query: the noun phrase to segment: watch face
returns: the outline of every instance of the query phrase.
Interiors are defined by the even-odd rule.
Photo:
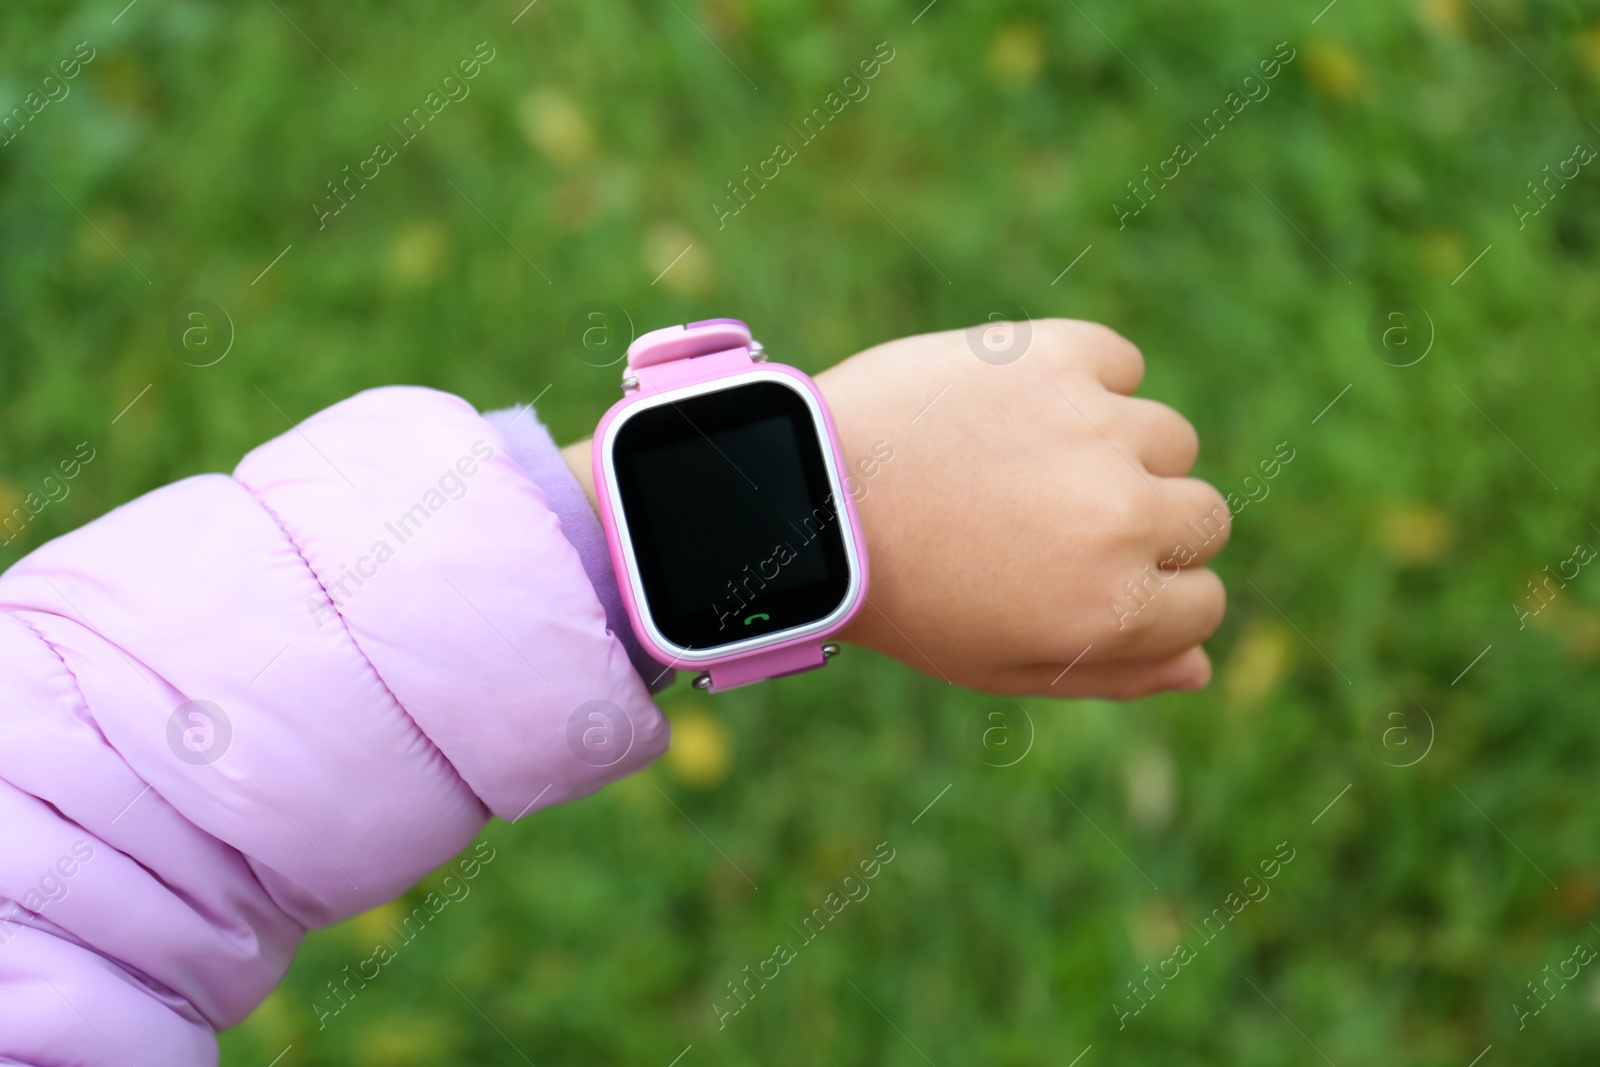
[[[764,379],[636,411],[618,428],[613,439],[614,483],[629,535],[649,616],[662,636],[682,648],[703,651],[799,628],[825,619],[843,604],[852,587],[846,530],[829,480],[823,433],[799,388]]]

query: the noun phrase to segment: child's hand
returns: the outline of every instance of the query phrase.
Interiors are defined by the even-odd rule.
[[[1143,360],[1135,346],[1104,326],[1069,320],[1033,321],[1031,345],[1017,361],[999,366],[977,359],[964,330],[917,336],[874,347],[817,376],[837,421],[867,539],[872,573],[870,599],[843,636],[947,681],[991,692],[1123,698],[1206,685],[1212,668],[1200,644],[1218,627],[1226,605],[1223,585],[1203,564],[1225,544],[1230,528],[1228,507],[1216,489],[1186,476],[1197,456],[1198,438],[1186,419],[1162,404],[1129,396],[1143,375]]]

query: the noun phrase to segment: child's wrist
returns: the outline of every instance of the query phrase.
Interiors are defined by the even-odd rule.
[[[597,512],[597,499],[593,476],[592,459],[592,439],[586,439],[570,444],[560,449],[563,460],[582,490],[591,508]]]
[[[846,491],[852,494],[867,549],[873,589],[883,587],[890,552],[882,540],[882,529],[875,530],[875,520],[882,504],[882,495],[865,492],[856,497],[848,477],[851,459],[869,454],[873,435],[872,427],[855,401],[860,391],[850,387],[850,375],[842,372],[848,361],[817,375],[814,379],[827,402],[839,439],[839,448],[846,461]],[[885,647],[877,641],[875,634],[882,627],[883,617],[870,601],[836,637],[842,641],[883,651]]]

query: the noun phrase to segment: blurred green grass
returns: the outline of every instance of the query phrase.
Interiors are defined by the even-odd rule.
[[[1211,691],[1128,704],[1023,702],[1037,737],[1020,763],[991,768],[970,740],[972,717],[992,703],[856,649],[822,672],[705,700],[681,685],[662,700],[680,731],[672,759],[583,803],[487,831],[496,861],[323,1030],[311,1005],[385,935],[382,913],[311,935],[281,991],[224,1041],[224,1062],[297,1064],[578,1063],[746,1063],[1063,1063],[1175,1064],[1393,1061],[1463,1066],[1492,1042],[1492,1062],[1591,1063],[1600,983],[1586,972],[1521,1030],[1512,1003],[1581,939],[1598,946],[1594,712],[1600,692],[1600,578],[1583,572],[1523,631],[1512,608],[1541,569],[1600,539],[1594,520],[1600,212],[1588,167],[1522,230],[1510,204],[1581,141],[1599,146],[1600,8],[1578,2],[1240,3],[744,3],[248,4],[142,1],[133,6],[12,3],[0,18],[0,107],[19,103],[82,40],[96,57],[0,154],[0,511],[6,511],[87,440],[97,457],[0,562],[175,477],[230,467],[251,446],[358,389],[397,381],[434,385],[489,409],[533,399],[560,440],[583,437],[616,394],[616,376],[568,350],[567,321],[588,300],[620,304],[638,329],[725,313],[749,319],[774,355],[813,371],[892,336],[968,325],[988,300],[1110,323],[1142,346],[1150,367],[1143,393],[1179,406],[1202,431],[1201,475],[1231,490],[1284,440],[1297,457],[1243,513],[1219,566],[1233,598]],[[724,1030],[710,1006],[883,840],[898,858]],[[1111,1005],[1284,840],[1297,859],[1123,1031]],[[496,58],[322,231],[311,204],[483,40]],[[1111,205],[1283,40],[1297,58],[1123,230]],[[168,349],[168,318],[189,299],[225,307],[237,335],[224,361],[197,369]],[[1397,298],[1423,306],[1437,335],[1420,364],[1392,368],[1367,348],[1368,319]],[[1388,767],[1365,739],[1370,718],[1401,698],[1426,706],[1437,734],[1425,760]],[[882,42],[896,57],[812,144],[788,131]],[[799,156],[723,229],[710,204],[784,139]]]

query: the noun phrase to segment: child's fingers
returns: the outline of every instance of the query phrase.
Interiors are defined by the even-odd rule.
[[[1207,482],[1192,478],[1170,478],[1162,480],[1159,489],[1163,498],[1163,520],[1157,524],[1165,539],[1156,542],[1163,573],[1169,573],[1176,567],[1182,569],[1202,566],[1220,552],[1230,538],[1233,524],[1230,511],[1222,494]]]
[[[1185,417],[1167,405],[1143,398],[1127,397],[1118,400],[1118,419],[1132,444],[1131,453],[1154,476],[1179,477],[1189,474],[1198,458],[1199,442],[1197,431]]]
[[[1194,690],[1208,685],[1212,672],[1209,658],[1201,647],[1192,647],[1172,656],[1161,659],[1090,664],[1080,662],[1063,671],[1064,665],[1046,664],[1020,669],[1005,680],[1003,692],[1068,698],[1097,698],[1129,700],[1170,690]]]
[[[1116,619],[1112,634],[1121,638],[1113,649],[1109,647],[1103,653],[1121,659],[1163,659],[1203,642],[1215,632],[1225,614],[1226,592],[1220,579],[1213,571],[1197,567],[1183,570],[1174,577],[1157,576],[1153,579],[1147,574],[1135,583],[1132,592],[1123,587],[1121,598],[1113,603]]]
[[[1136,346],[1116,332],[1100,324],[1078,320],[1058,319],[1033,320],[1031,325],[1050,352],[1072,363],[1082,360],[1087,363],[1093,376],[1108,390],[1124,395],[1131,394],[1143,379],[1145,366],[1142,354]]]

